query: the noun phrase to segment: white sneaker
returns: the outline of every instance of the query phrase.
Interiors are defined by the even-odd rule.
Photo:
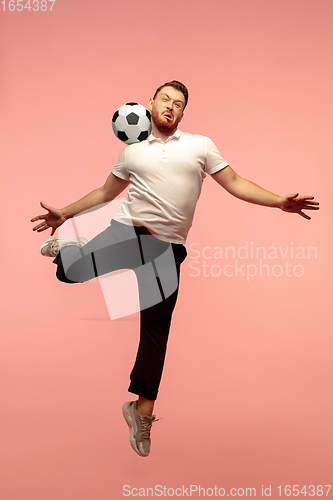
[[[84,246],[89,241],[83,237],[77,238],[61,238],[55,237],[47,240],[41,245],[40,250],[41,255],[51,257],[56,257],[62,247],[69,245],[75,245],[80,248]]]

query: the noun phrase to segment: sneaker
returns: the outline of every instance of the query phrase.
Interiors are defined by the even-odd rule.
[[[59,238],[55,237],[47,240],[41,245],[40,249],[40,253],[44,256],[52,257],[56,257],[62,247],[69,245],[75,245],[80,248],[84,246],[89,241],[82,237],[78,238]]]
[[[147,457],[149,455],[151,442],[150,437],[150,433],[153,422],[161,419],[156,419],[156,415],[148,416],[141,417],[136,411],[137,405],[137,401],[131,401],[124,404],[122,408],[123,415],[129,427],[130,434],[129,435],[130,444],[136,453],[143,457]]]

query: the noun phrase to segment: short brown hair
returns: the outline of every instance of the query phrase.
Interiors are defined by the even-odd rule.
[[[155,92],[153,99],[155,99],[159,91],[165,87],[170,86],[168,87],[172,87],[179,91],[183,93],[185,99],[185,103],[184,108],[184,110],[186,106],[188,101],[188,90],[185,85],[184,86],[181,82],[174,80],[173,81],[167,82],[159,87]]]

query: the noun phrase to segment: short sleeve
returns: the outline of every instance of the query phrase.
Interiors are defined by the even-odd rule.
[[[208,174],[211,175],[221,170],[230,164],[226,161],[223,157],[218,149],[211,139],[207,138],[206,162],[205,169]]]
[[[129,174],[126,167],[126,147],[125,147],[120,154],[114,167],[112,171],[112,172],[115,176],[120,178],[124,180],[129,180]]]

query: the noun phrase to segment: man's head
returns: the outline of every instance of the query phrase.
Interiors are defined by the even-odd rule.
[[[175,81],[168,82],[158,88],[155,92],[153,99],[149,99],[149,110],[151,111],[153,126],[155,125],[159,131],[165,134],[171,135],[176,131],[178,124],[181,120],[188,101],[188,90],[182,83]]]
[[[173,81],[167,82],[163,85],[160,86],[155,92],[153,99],[155,99],[158,93],[165,87],[172,87],[182,93],[185,100],[184,103],[184,108],[186,107],[188,100],[188,89],[181,82],[174,80]]]

